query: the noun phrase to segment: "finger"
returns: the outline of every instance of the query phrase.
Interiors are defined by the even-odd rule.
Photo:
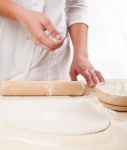
[[[52,37],[51,33],[47,30],[43,32],[43,36],[44,36],[46,42],[46,38],[48,43],[48,40],[50,42],[50,46],[49,47],[53,50],[58,48],[62,46],[64,42],[64,39],[61,39],[61,41],[56,39]]]
[[[95,70],[90,70],[89,68],[89,72],[91,76],[92,80],[94,84],[95,85],[99,83],[99,80],[94,71]]]
[[[37,45],[49,51],[50,51],[52,50],[48,47],[44,45],[37,42],[35,42]]]
[[[55,42],[55,44],[59,45],[57,46],[61,45],[59,46],[63,45],[65,39],[64,38],[60,40],[57,39],[51,36],[47,37]]]
[[[32,38],[35,43],[36,44],[41,47],[47,50],[51,51],[52,50],[48,47],[39,42],[39,39],[36,37],[37,38],[33,37]]]
[[[62,37],[53,24],[50,20],[46,18],[43,22],[42,20],[42,26],[44,26],[52,35],[53,36],[59,38],[57,39],[62,39]]]
[[[77,81],[77,75],[78,75],[75,71],[71,71],[70,74],[71,80],[73,81]]]
[[[82,75],[86,80],[88,87],[90,87],[90,88],[94,86],[94,84],[91,78],[91,76],[89,72],[87,71],[89,70],[86,71],[80,74],[82,74]]]
[[[59,42],[53,40],[45,36],[46,35],[42,32],[40,32],[39,34],[38,32],[36,39],[37,43],[41,44],[39,45],[44,45],[44,46],[49,48],[50,50],[54,50],[62,46],[63,45],[63,41]]]
[[[105,82],[105,80],[102,74],[102,73],[97,70],[95,70],[95,73],[98,78],[99,81],[101,82]]]
[[[51,33],[47,30],[43,30],[46,36],[47,37],[55,42],[59,44],[59,43],[63,43],[65,39],[66,38],[59,39],[58,36],[55,37],[51,35]]]

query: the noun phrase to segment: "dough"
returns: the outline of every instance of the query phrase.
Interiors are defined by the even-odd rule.
[[[107,104],[121,107],[127,107],[127,80],[117,80],[113,79],[115,80],[109,80],[103,85],[98,85],[96,88],[96,95],[98,98],[98,99]]]
[[[5,96],[1,102],[0,100],[0,118],[1,118],[5,121],[18,127],[29,130],[42,132],[45,133],[66,134],[84,134],[95,133],[104,130],[109,127],[110,123],[106,113],[100,109],[90,102],[88,101],[84,101],[74,97],[38,97],[17,97],[5,98]],[[10,100],[13,99],[15,100]]]

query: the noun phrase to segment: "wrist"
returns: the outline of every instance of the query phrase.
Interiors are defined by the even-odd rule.
[[[27,11],[25,8],[21,7],[18,7],[20,8],[16,8],[18,9],[18,13],[17,13],[16,17],[19,22],[24,22],[26,17]]]
[[[83,53],[85,52],[75,51],[74,52],[73,59],[81,59],[79,58],[89,59],[89,56],[87,52]]]
[[[17,4],[13,4],[16,5],[14,7],[14,11],[13,12],[16,20],[20,22],[21,23],[23,23],[26,19],[25,20],[28,10],[27,9]]]

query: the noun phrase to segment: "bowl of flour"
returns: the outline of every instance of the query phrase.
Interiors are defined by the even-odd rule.
[[[107,80],[104,84],[97,85],[96,88],[96,95],[98,98],[98,99],[107,104],[118,106],[127,106],[127,79],[109,79],[111,80]]]

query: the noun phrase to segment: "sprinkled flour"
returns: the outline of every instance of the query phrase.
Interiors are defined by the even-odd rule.
[[[47,66],[48,64],[47,73],[47,80],[49,81],[53,80],[54,74],[53,76],[52,69],[56,64],[57,66],[57,57],[55,52],[50,52],[48,58]],[[47,96],[51,96],[53,94],[54,88],[55,87],[51,86],[51,84],[46,83],[45,88],[46,86],[47,92]],[[53,38],[49,31],[46,30],[45,33],[47,37],[55,41],[57,41],[57,39]]]

